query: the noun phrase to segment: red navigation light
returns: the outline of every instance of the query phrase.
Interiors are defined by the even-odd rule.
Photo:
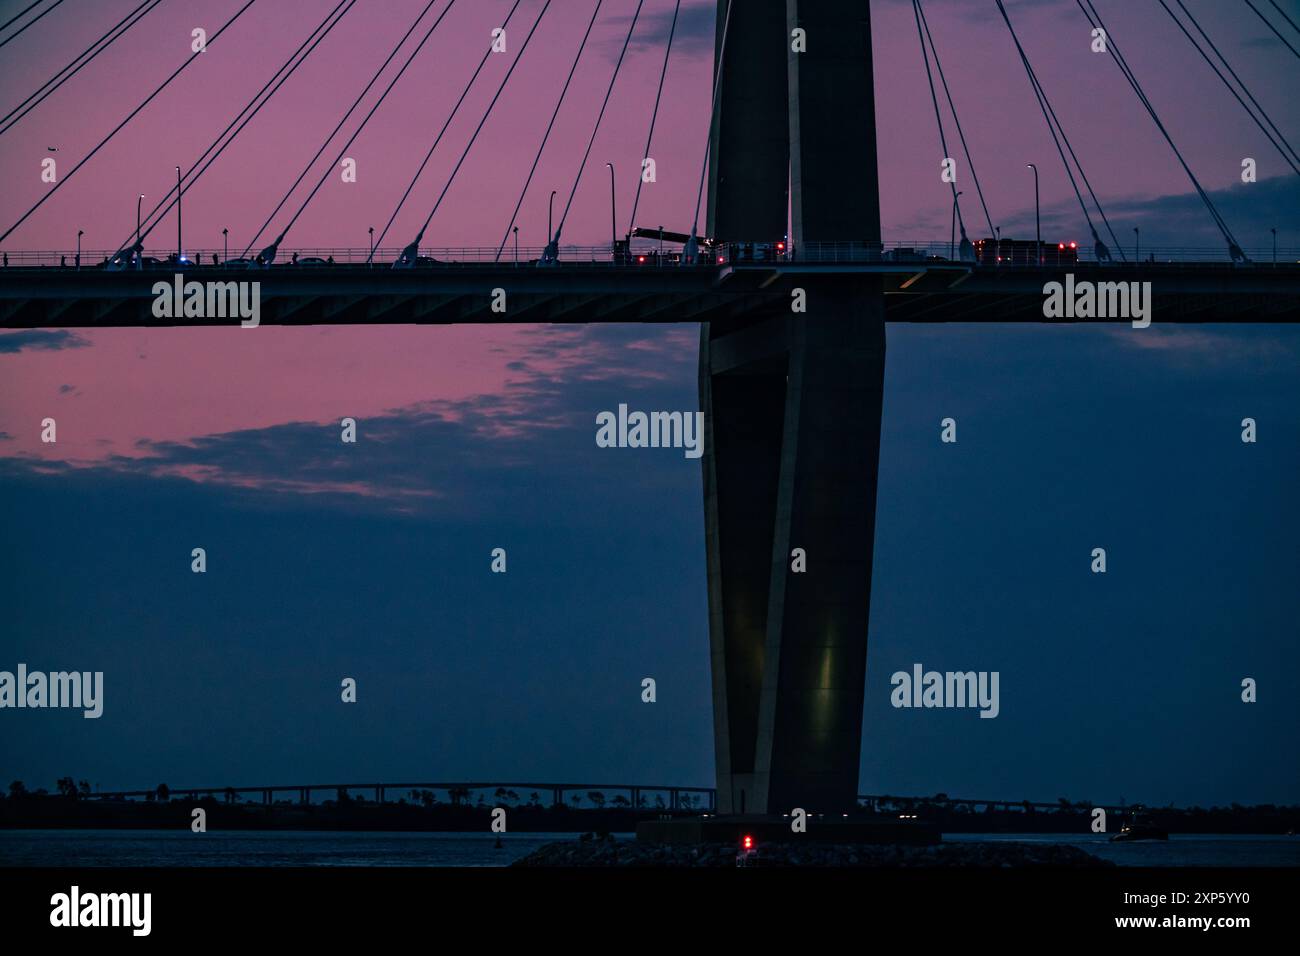
[[[785,242],[777,242],[777,251],[785,251]]]
[[[717,258],[717,263],[721,265],[724,261],[724,256],[720,254]]]
[[[742,848],[747,851],[754,849],[754,840],[752,836],[747,834],[742,839]]]
[[[1072,249],[1076,249],[1077,247],[1077,243],[1072,241],[1070,244],[1070,248]]]
[[[644,263],[646,260],[646,256],[644,255],[639,255],[638,258],[638,263]]]
[[[1065,246],[1064,243],[1058,243],[1058,250],[1064,250]]]

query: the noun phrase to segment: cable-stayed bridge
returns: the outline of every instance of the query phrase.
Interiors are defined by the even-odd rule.
[[[709,130],[701,130],[699,190],[668,253],[636,226],[637,201],[620,240],[616,214],[607,248],[566,245],[565,227],[580,187],[602,188],[590,157],[645,1],[639,0],[586,142],[573,143],[577,172],[541,247],[518,248],[516,220],[551,135],[603,2],[596,0],[540,143],[519,145],[532,164],[497,248],[436,249],[424,240],[447,195],[468,170],[479,135],[553,2],[502,5],[515,52],[471,135],[454,147],[444,138],[494,51],[488,46],[386,224],[367,249],[325,251],[299,246],[298,221],[457,0],[430,0],[317,149],[243,250],[185,250],[181,214],[185,195],[329,33],[362,2],[341,0],[187,170],[177,169],[177,185],[106,253],[16,253],[0,274],[0,325],[11,328],[239,324],[230,314],[158,315],[152,306],[174,281],[223,284],[258,283],[262,324],[367,324],[489,322],[701,322],[699,387],[706,425],[703,465],[718,808],[723,813],[778,813],[793,806],[837,812],[857,802],[887,322],[1104,321],[1138,325],[1139,312],[1152,322],[1300,322],[1300,266],[1293,248],[1240,243],[1123,53],[1130,39],[1111,32],[1092,0],[1075,0],[1088,28],[1106,33],[1109,57],[1159,133],[1223,243],[1215,250],[1147,250],[1121,243],[1046,88],[1002,0],[985,5],[1006,26],[1029,88],[1026,122],[1044,121],[1078,205],[1085,242],[1004,241],[990,214],[956,105],[963,88],[944,71],[922,1],[912,5],[943,159],[961,157],[975,196],[945,178],[953,219],[949,242],[886,243],[881,228],[870,6],[860,0],[718,0]],[[1298,178],[1300,157],[1184,3],[1158,1]],[[0,137],[159,4],[147,0],[0,121]],[[423,224],[401,249],[385,242],[438,148],[455,159],[446,181],[417,192],[435,196]],[[192,61],[191,57],[1,235],[0,250]],[[644,151],[650,154],[681,3],[675,3]],[[1090,306],[1051,314],[1051,285],[1090,290]],[[970,238],[961,196],[977,203],[988,232]],[[1300,35],[1285,14],[1267,20],[1288,49]],[[174,209],[178,242],[165,258],[161,229]],[[206,40],[216,45],[229,25],[256,8],[249,0]],[[805,573],[790,572],[794,547],[816,556]]]

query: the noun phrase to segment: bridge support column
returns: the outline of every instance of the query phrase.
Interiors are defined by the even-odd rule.
[[[717,806],[720,813],[784,813],[794,808],[845,813],[855,808],[860,755],[885,353],[884,298],[873,280],[829,277],[807,280],[808,311],[730,329],[715,323],[702,329],[699,394],[705,415],[704,496],[717,775]],[[807,570],[792,570],[792,550],[802,549]]]

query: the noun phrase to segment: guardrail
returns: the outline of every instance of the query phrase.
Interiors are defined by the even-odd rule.
[[[862,242],[822,242],[779,248],[777,243],[730,243],[711,246],[702,244],[695,265],[703,267],[730,265],[821,263],[975,264],[962,262],[948,242],[892,240],[877,246]],[[558,264],[651,268],[681,267],[681,247],[637,238],[629,251],[612,252],[609,244],[560,247]],[[387,270],[402,253],[402,247],[375,248],[372,260],[370,247],[300,247],[280,250],[272,268],[297,267],[361,266],[370,260],[373,268]],[[534,266],[542,257],[545,246],[507,246],[498,253],[497,247],[449,246],[420,248],[421,267],[470,264]],[[0,268],[34,268],[97,269],[120,251],[83,248],[78,256],[76,250],[12,250],[1,252]],[[1186,264],[1230,264],[1227,252],[1223,247],[1155,246],[1140,249],[1143,265]],[[1300,246],[1247,247],[1243,250],[1254,267],[1300,264]],[[237,250],[228,255],[224,248],[186,249],[187,262],[180,263],[181,269],[209,267],[240,258]],[[144,249],[148,268],[175,269],[173,249]],[[1075,251],[1078,263],[1097,263],[1093,249],[1080,245]],[[1048,261],[1042,268],[1059,269],[1072,263],[1065,261]],[[1110,262],[1121,265],[1125,260],[1114,250]],[[1018,268],[1033,267],[1034,262],[1005,263]],[[979,268],[999,268],[997,262],[977,264]],[[1132,249],[1124,251],[1130,264],[1135,262]]]

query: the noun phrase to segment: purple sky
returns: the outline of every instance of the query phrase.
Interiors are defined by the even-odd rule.
[[[71,248],[80,227],[87,249],[116,248],[133,230],[135,195],[146,193],[146,210],[173,184],[175,164],[189,165],[334,5],[326,0],[262,0],[243,17],[4,244],[9,249]],[[219,248],[223,226],[241,251],[425,0],[361,0],[185,198],[186,247]],[[1217,245],[1203,211],[1192,207],[1176,224],[1159,222],[1148,203],[1157,197],[1186,195],[1190,185],[1108,57],[1089,52],[1089,27],[1071,1],[1010,3],[1011,15],[1100,198],[1118,219],[1142,210],[1144,234]],[[1042,201],[1049,233],[1086,238],[1074,200],[1005,29],[992,2],[930,0],[927,10],[995,222],[1009,235],[1032,228],[1031,160],[1042,170]],[[510,4],[507,0],[460,0],[348,153],[359,165],[355,185],[331,175],[286,242],[291,246],[365,246],[370,224],[381,229]],[[61,176],[189,53],[190,30],[203,25],[211,35],[241,3],[213,0],[203,5],[164,3],[0,140],[0,163],[9,186],[0,197],[0,219],[6,228],[47,190],[39,178],[41,158],[56,155]],[[595,0],[559,0],[552,5],[425,238],[427,246],[498,244]],[[1256,157],[1261,181],[1290,172],[1157,5],[1102,2],[1098,8],[1206,189],[1240,191],[1240,159]],[[940,150],[909,2],[873,2],[883,226],[887,239],[944,238],[951,206],[937,172]],[[673,2],[648,0],[574,204],[564,239],[582,243],[604,242],[608,227],[607,160],[618,170],[619,230],[626,227]],[[704,145],[712,51],[712,0],[686,0],[653,147],[659,181],[643,190],[639,224],[688,228]],[[568,194],[635,1],[607,0],[520,216],[521,244],[542,244],[549,189]],[[6,102],[17,103],[133,6],[132,0],[73,1],[36,25],[0,55],[0,84]],[[1300,108],[1279,78],[1294,68],[1290,55],[1242,6],[1196,0],[1190,6],[1281,128],[1295,131]],[[509,31],[511,53],[491,59],[401,214],[386,245],[404,245],[422,222],[542,3],[523,0]],[[1246,210],[1231,220],[1243,245],[1268,245],[1267,225],[1278,225],[1286,242],[1287,222],[1244,221]],[[987,231],[968,181],[962,206],[976,236]],[[171,215],[152,237],[164,249],[175,240]],[[374,99],[373,91],[344,134]],[[316,182],[326,158],[305,182]]]

